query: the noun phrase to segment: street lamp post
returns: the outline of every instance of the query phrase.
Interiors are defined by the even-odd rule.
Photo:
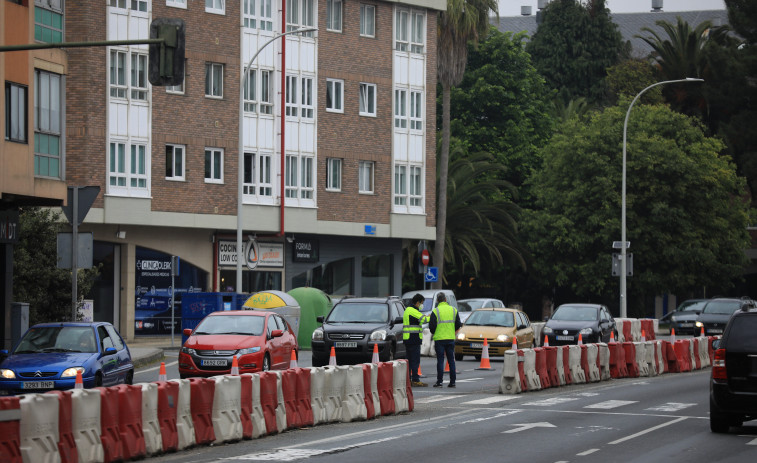
[[[261,46],[250,59],[246,67],[242,67],[242,72],[240,80],[239,113],[238,158],[239,156],[238,175],[238,194],[237,217],[237,235],[236,246],[237,250],[236,281],[236,292],[242,292],[242,263],[244,258],[242,244],[242,230],[243,192],[244,170],[244,149],[243,134],[244,112],[244,91],[247,80],[248,71],[251,67],[255,59],[264,48],[275,40],[287,35],[314,31],[318,28],[310,27],[280,33],[275,35]],[[240,43],[243,43],[244,28],[242,28]],[[281,72],[285,72],[286,63],[282,63],[282,68]],[[282,204],[284,200],[282,191],[281,196]],[[281,117],[284,117],[283,112]]]
[[[621,243],[620,266],[620,317],[623,318],[627,317],[627,285],[626,281],[627,273],[626,265],[628,244],[626,240],[626,151],[627,129],[628,122],[632,107],[644,92],[654,87],[666,84],[674,83],[693,82],[703,82],[703,79],[695,78],[687,78],[683,79],[661,81],[650,85],[639,92],[635,97],[630,104],[625,117],[623,132],[622,159],[622,193],[621,216]]]

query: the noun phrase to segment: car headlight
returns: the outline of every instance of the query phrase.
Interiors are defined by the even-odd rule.
[[[8,369],[0,369],[0,377],[1,377],[5,379],[15,379],[16,377],[15,373],[12,370]]]
[[[671,316],[670,319],[671,322],[675,322],[677,321],[675,316]]]
[[[370,338],[371,341],[384,341],[386,338],[386,334],[387,334],[386,330],[381,329],[383,330],[377,330],[371,333]]]
[[[588,335],[593,333],[593,328],[589,327],[587,327],[580,330],[580,334],[584,335]]]
[[[322,341],[324,337],[323,329],[322,328],[318,328],[313,331],[312,336],[312,340],[317,341]]]
[[[457,339],[461,341],[465,340],[465,336],[466,337],[464,333],[461,332],[457,334]]]
[[[182,347],[181,350],[181,352],[186,354],[193,355],[197,352],[195,350],[190,348]]]
[[[504,334],[501,334],[497,336],[496,340],[499,342],[505,342],[508,340],[508,336]]]
[[[545,326],[544,326],[542,330],[543,333],[546,334],[551,334],[553,333],[553,329],[549,327]]]
[[[696,321],[695,326],[699,328],[703,327],[703,322],[699,321]]]
[[[83,367],[71,367],[73,368],[68,368],[62,372],[61,377],[65,378],[66,377],[75,377],[77,376],[77,372],[81,372],[83,374],[85,370],[84,369]]]
[[[255,353],[260,351],[261,347],[257,346],[259,347],[253,347],[249,348],[241,349],[237,351],[237,355],[243,355]]]

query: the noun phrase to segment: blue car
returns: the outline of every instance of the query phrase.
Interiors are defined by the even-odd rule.
[[[74,389],[78,370],[82,373],[83,387],[88,388],[98,386],[109,386],[123,383],[132,384],[134,369],[129,350],[122,338],[113,326],[106,322],[65,322],[39,324],[32,327],[26,332],[15,348],[0,364],[0,395],[9,395],[56,390]]]

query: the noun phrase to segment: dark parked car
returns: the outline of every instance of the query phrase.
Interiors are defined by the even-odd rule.
[[[757,310],[752,306],[743,305],[741,309],[734,313],[727,324],[722,339],[713,342],[714,358],[712,366],[710,388],[710,431],[720,433],[728,432],[730,426],[741,426],[744,421],[757,419],[757,335]]]
[[[716,298],[707,302],[699,316],[695,324],[695,334],[699,334],[703,326],[705,335],[721,335],[733,313],[739,310],[744,310],[756,307],[755,301],[747,298],[738,299],[734,298]]]
[[[661,322],[665,322],[669,323],[671,329],[674,329],[676,334],[699,334],[696,330],[695,323],[704,306],[705,306],[709,299],[689,299],[682,302],[674,311],[667,314],[661,318]]]
[[[64,322],[33,325],[24,335],[10,355],[0,365],[0,394],[4,395],[46,391],[56,389],[62,390],[74,388],[78,370],[82,373],[83,387],[108,386],[123,383],[132,384],[134,369],[128,347],[114,327],[108,322]]]
[[[607,307],[602,305],[583,303],[561,304],[546,323],[541,333],[547,336],[550,346],[573,344],[577,344],[580,333],[583,343],[608,342],[613,333],[617,339],[616,324]]]
[[[335,355],[338,364],[354,364],[372,361],[373,345],[378,345],[379,357],[382,362],[406,357],[406,350],[402,338],[404,306],[398,297],[378,298],[344,298],[335,305],[326,317],[318,316],[317,321],[323,325],[315,329],[312,335],[312,365],[317,367],[328,364],[331,348],[335,347]]]

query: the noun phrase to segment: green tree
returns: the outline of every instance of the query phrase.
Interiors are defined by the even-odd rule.
[[[615,102],[624,97],[631,100],[641,91],[650,85],[658,81],[655,68],[648,62],[644,60],[634,59],[629,59],[621,62],[613,66],[608,69],[607,84]],[[640,104],[656,104],[665,102],[662,96],[662,87],[658,86],[649,90],[642,95],[639,101]]]
[[[64,230],[64,224],[60,220],[60,213],[53,213],[49,209],[32,207],[22,209],[19,217],[20,231],[20,242],[14,246],[13,293],[14,300],[29,303],[30,311],[30,324],[71,320],[72,310],[71,285],[71,271],[57,268],[57,233]],[[80,269],[77,285],[77,300],[81,301],[93,286],[99,268]]]
[[[437,190],[437,205],[436,238],[433,251],[434,261],[438,263],[440,277],[444,274],[443,262],[447,216],[447,188],[450,140],[450,100],[451,88],[459,84],[463,77],[467,60],[469,42],[476,44],[489,30],[489,11],[498,12],[497,0],[447,0],[447,9],[439,14],[437,21],[437,79],[442,88],[442,134],[441,151],[439,157],[438,181],[440,186]],[[441,277],[436,286],[441,288]]]
[[[743,250],[748,246],[747,207],[742,198],[744,183],[727,157],[719,155],[724,146],[718,139],[707,137],[699,122],[661,105],[653,106],[634,106],[627,132],[627,233],[634,255],[634,276],[628,280],[629,315],[646,315],[643,301],[663,292],[684,293],[707,286],[712,291],[727,290],[733,278],[740,275],[746,260]],[[606,302],[617,307],[618,281],[610,275],[610,245],[620,237],[620,194],[622,158],[622,127],[629,101],[623,100],[619,105],[594,114],[588,124],[575,119],[564,124],[544,150],[544,169],[535,175],[531,183],[538,207],[525,213],[522,223],[523,235],[530,238],[528,245],[534,259],[534,268],[545,288],[561,288],[578,297]]]
[[[553,129],[549,112],[552,93],[531,63],[529,54],[525,52],[526,35],[522,34],[502,33],[492,27],[485,41],[481,42],[477,48],[470,47],[467,70],[461,83],[452,90],[451,101],[452,118],[451,123],[453,137],[461,139],[470,153],[489,152],[506,168],[498,171],[499,176],[517,186],[521,185],[532,170],[540,167],[538,149],[545,144]]]
[[[552,88],[557,89],[565,102],[584,96],[592,104],[604,103],[606,97],[606,69],[617,63],[624,50],[622,38],[616,24],[612,22],[609,11],[605,6],[605,0],[589,0],[584,4],[576,0],[553,0],[543,11],[543,20],[526,48],[531,55],[534,64]]]

